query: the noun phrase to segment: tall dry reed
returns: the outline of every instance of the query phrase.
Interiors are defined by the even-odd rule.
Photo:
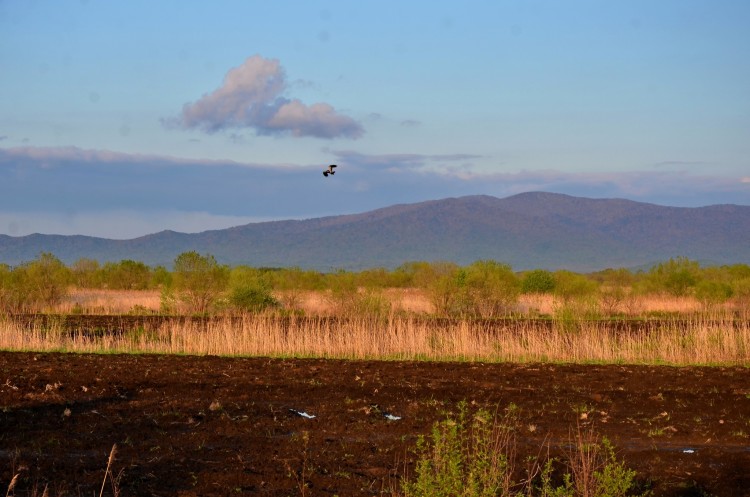
[[[736,323],[729,316],[665,322],[646,331],[613,331],[605,322],[593,321],[566,322],[552,325],[531,321],[519,321],[501,325],[486,322],[460,321],[438,325],[428,320],[397,316],[386,319],[357,318],[346,320],[335,320],[320,318],[281,318],[273,314],[247,316],[240,320],[222,319],[205,323],[182,321],[168,322],[155,331],[134,330],[120,335],[90,337],[63,332],[59,327],[24,329],[11,320],[0,321],[0,348],[7,350],[174,354],[244,356],[309,357],[359,359],[512,362],[587,362],[691,365],[704,364],[750,365],[750,325],[746,322]]]

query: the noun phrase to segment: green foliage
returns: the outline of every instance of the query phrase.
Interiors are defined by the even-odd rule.
[[[246,312],[259,312],[279,305],[278,301],[274,298],[271,292],[271,286],[266,272],[245,266],[241,266],[231,270],[229,278],[229,293],[228,302],[233,309]]]
[[[617,459],[613,445],[605,438],[601,442],[591,433],[578,433],[571,442],[571,448],[566,462],[567,472],[558,471],[564,467],[555,459],[539,460],[532,457],[527,458],[527,477],[518,481],[516,471],[516,437],[520,416],[518,408],[511,404],[501,416],[493,416],[483,408],[471,413],[466,403],[460,402],[457,414],[449,414],[446,419],[435,423],[429,436],[418,436],[415,451],[416,461],[414,478],[402,480],[401,490],[403,497],[516,497],[527,496],[550,497],[623,497],[636,495],[636,472],[626,467],[624,462]]]
[[[163,266],[158,266],[153,269],[151,277],[150,286],[152,288],[161,288],[168,287],[172,285],[172,274]]]
[[[425,287],[436,314],[451,317],[472,316],[495,317],[507,314],[517,302],[520,292],[520,283],[508,265],[490,260],[480,260],[464,268],[451,263],[435,263],[429,266],[419,266],[418,279]]]
[[[214,309],[221,295],[226,289],[229,279],[229,271],[227,267],[218,264],[213,256],[209,254],[203,256],[194,251],[179,254],[174,262],[174,270],[172,288],[163,293],[163,304],[166,299],[168,305],[170,296],[174,294],[174,299],[185,307],[188,312],[200,314],[205,314]]]
[[[597,284],[583,275],[564,270],[554,272],[555,286],[554,295],[566,303],[573,301],[580,301],[594,296],[598,289]]]
[[[720,281],[713,281],[705,280],[698,283],[695,287],[695,296],[704,306],[709,307],[715,305],[724,303],[732,297],[734,291],[732,285],[728,283]]]
[[[594,497],[625,497],[634,488],[636,473],[635,471],[626,467],[624,461],[618,461],[613,445],[607,438],[603,438],[601,446],[602,450],[602,461],[599,468],[594,471],[595,490],[591,495]]]
[[[74,262],[71,268],[73,279],[73,284],[79,288],[101,288],[102,284],[99,262],[92,259],[82,258]]]
[[[436,314],[444,316],[453,316],[464,313],[466,307],[464,303],[463,287],[465,283],[465,273],[457,264],[446,262],[439,262],[420,268],[418,279],[427,291],[428,297],[434,309]]]
[[[548,294],[553,292],[555,288],[555,279],[551,271],[540,269],[525,272],[521,281],[521,291],[525,294]]]
[[[472,314],[487,318],[501,316],[509,313],[518,301],[520,290],[520,283],[509,265],[503,264],[490,260],[479,260],[466,268],[464,283],[465,299]]]
[[[144,263],[131,260],[122,260],[117,263],[110,262],[105,264],[101,270],[101,280],[106,288],[121,290],[144,290],[148,288],[152,277],[150,268]]]
[[[655,266],[648,272],[646,282],[648,290],[655,292],[665,292],[674,296],[684,296],[689,295],[699,281],[700,275],[700,265],[696,262],[684,257],[671,258],[666,262],[660,263]]]
[[[271,308],[278,307],[279,303],[265,287],[261,286],[239,286],[231,289],[228,300],[230,305],[235,309],[247,312],[259,312]]]
[[[466,402],[458,404],[458,414],[449,416],[446,420],[434,424],[429,440],[423,436],[419,436],[415,452],[417,457],[415,480],[403,482],[402,489],[404,497],[485,497],[511,495],[515,442],[516,410],[514,406],[509,407],[503,419],[498,419],[485,410],[478,410],[471,418]]]
[[[329,280],[330,287],[329,298],[337,314],[350,317],[384,318],[390,315],[392,309],[390,301],[384,297],[381,289],[360,287],[358,279],[354,274],[341,271]]]
[[[52,254],[44,252],[35,260],[12,269],[4,265],[0,271],[0,308],[10,313],[27,312],[37,312],[51,307],[60,302],[67,294],[69,285],[72,279],[70,270],[58,259]]]

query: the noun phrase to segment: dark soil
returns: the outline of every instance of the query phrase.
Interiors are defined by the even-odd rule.
[[[118,444],[113,467],[122,496],[228,495],[301,496],[350,496],[389,493],[413,466],[413,443],[461,400],[494,410],[516,403],[522,415],[518,432],[519,468],[527,455],[564,453],[577,422],[610,439],[628,466],[638,471],[638,479],[658,496],[750,496],[750,370],[743,368],[687,368],[638,366],[474,364],[165,356],[0,353],[0,494],[4,494],[13,475],[20,474],[14,495],[38,494],[48,483],[50,495],[99,496],[111,447]],[[383,414],[391,413],[402,418],[390,421]],[[104,494],[113,495],[108,480]]]

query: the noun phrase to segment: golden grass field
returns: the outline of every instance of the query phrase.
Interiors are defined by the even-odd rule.
[[[641,301],[641,312],[657,311],[679,313],[680,318],[663,319],[658,327],[645,332],[614,333],[606,321],[571,318],[552,320],[552,329],[533,320],[518,319],[508,326],[473,320],[457,320],[438,328],[423,316],[431,310],[429,300],[417,290],[393,290],[385,292],[394,312],[384,317],[355,317],[343,320],[324,319],[333,314],[332,303],[323,294],[310,292],[297,299],[305,317],[290,316],[280,319],[278,312],[244,315],[241,320],[220,317],[206,324],[174,319],[155,330],[135,330],[125,334],[96,337],[71,335],[54,329],[25,329],[11,320],[1,322],[0,348],[7,350],[150,353],[247,356],[308,357],[363,359],[516,362],[543,362],[661,364],[687,365],[704,364],[750,365],[750,327],[746,320],[737,322],[728,309],[720,308],[708,313],[697,313],[700,303],[688,298],[653,298]],[[84,313],[123,314],[135,308],[159,310],[159,293],[151,291],[78,291],[72,292],[56,312],[64,313],[76,308]],[[558,304],[549,296],[523,296],[518,309],[554,315]]]

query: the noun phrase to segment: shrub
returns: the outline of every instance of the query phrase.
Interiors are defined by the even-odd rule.
[[[458,406],[458,414],[434,425],[429,439],[423,436],[418,437],[416,451],[417,459],[414,481],[405,481],[402,486],[403,497],[446,497],[463,496],[470,497],[510,495],[515,458],[515,434],[517,409],[512,405],[507,409],[503,418],[493,417],[487,410],[479,410],[470,419],[467,404],[461,401]]]
[[[541,269],[537,269],[525,273],[521,282],[521,292],[525,294],[548,294],[553,292],[555,288],[555,280],[553,274],[549,271]]]
[[[191,251],[178,255],[174,263],[173,288],[164,290],[162,296],[168,300],[174,295],[175,300],[181,302],[188,312],[205,314],[214,308],[219,298],[226,288],[229,280],[229,272],[227,267],[218,264],[212,255],[201,256],[197,252]],[[163,307],[169,307],[171,301],[163,303]]]
[[[709,307],[715,305],[723,303],[730,299],[733,294],[733,289],[731,285],[727,283],[718,281],[710,281],[704,280],[697,284],[695,288],[695,296],[705,307]]]
[[[399,496],[408,497],[519,497],[523,495],[545,497],[624,497],[637,494],[636,472],[626,467],[624,462],[617,459],[613,445],[604,437],[601,442],[593,430],[582,430],[579,425],[570,442],[567,457],[567,471],[561,473],[555,469],[563,467],[557,459],[550,458],[545,461],[532,457],[527,458],[527,476],[520,481],[516,480],[516,436],[520,418],[518,408],[512,404],[499,416],[482,409],[471,414],[466,403],[458,403],[458,413],[434,424],[429,437],[418,436],[415,452],[417,458],[414,478],[402,480]],[[643,497],[650,495],[648,491],[639,495]]]
[[[464,282],[466,296],[464,297],[471,313],[485,318],[494,317],[507,314],[517,303],[520,291],[520,283],[509,265],[490,260],[480,260],[467,267]]]
[[[273,297],[268,289],[263,285],[248,285],[246,286],[239,286],[232,289],[229,296],[229,304],[234,308],[241,311],[252,312],[259,312],[271,308],[279,306],[279,302]]]

